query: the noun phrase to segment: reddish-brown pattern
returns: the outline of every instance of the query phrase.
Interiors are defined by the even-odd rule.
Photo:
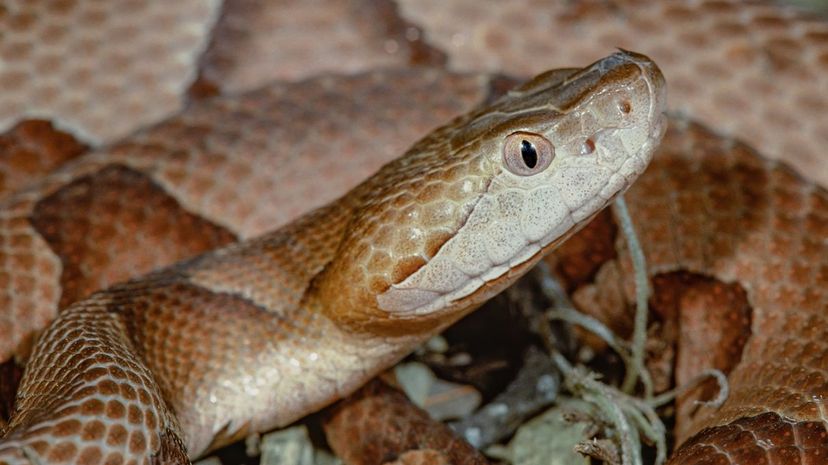
[[[660,336],[675,343],[680,349],[675,362],[675,379],[689,380],[705,369],[715,368],[729,375],[741,360],[742,353],[751,334],[751,310],[745,290],[737,283],[725,283],[709,277],[683,272],[657,274],[653,279],[654,294],[651,300],[651,309],[664,321],[665,329]],[[715,398],[719,388],[714,380],[710,379],[701,387],[680,398],[677,407],[677,425],[674,431],[678,444],[687,439],[689,422],[685,420],[698,409],[696,402]]]
[[[0,85],[5,90],[0,97],[0,131],[4,131],[22,119],[47,118],[58,122],[82,140],[96,144],[111,142],[141,127],[168,116],[182,107],[186,89],[195,76],[198,56],[206,46],[209,33],[218,16],[220,4],[218,0],[189,0],[167,5],[131,0],[96,2],[69,0],[6,0],[0,10]]]
[[[617,228],[612,220],[610,211],[603,211],[590,224],[560,247],[549,259],[552,265],[556,267],[556,271],[570,288],[575,288],[585,282],[592,280],[600,265],[616,256],[616,252],[613,245],[613,241],[616,236]]]
[[[718,464],[819,465],[825,464],[828,459],[828,434],[823,421],[793,421],[773,413],[765,413],[755,416],[741,418],[725,426],[703,430],[682,446],[675,455],[670,463],[686,465],[697,465]]]
[[[72,181],[53,194],[42,199],[35,205],[29,221],[62,262],[60,309],[111,283],[122,281],[136,275],[143,274],[174,261],[181,260],[234,241],[234,235],[225,229],[186,211],[172,198],[143,174],[118,165],[111,165],[98,172]]]
[[[326,0],[324,7],[310,8],[300,0],[275,2],[264,0],[239,0],[225,4],[223,16],[214,32],[210,48],[203,57],[202,78],[227,91],[235,92],[259,87],[274,79],[299,79],[330,71],[350,73],[378,68],[411,64],[440,64],[445,61],[444,54],[424,43],[421,31],[398,16],[396,5],[390,0]],[[327,34],[324,41],[314,40],[317,33],[324,30]]]
[[[0,136],[0,197],[22,188],[27,184],[35,181],[66,161],[76,157],[86,151],[87,147],[70,135],[55,128],[49,121],[41,120],[26,120],[18,123]]]
[[[393,464],[398,465],[434,464],[457,465],[485,465],[489,463],[483,456],[446,426],[431,419],[426,412],[416,407],[405,398],[405,394],[389,386],[379,379],[375,379],[346,400],[335,406],[325,424],[325,432],[331,447],[347,464],[354,465]]]

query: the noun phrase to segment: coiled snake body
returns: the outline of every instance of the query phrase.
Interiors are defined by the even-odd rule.
[[[496,104],[509,111],[481,110],[429,135],[395,163],[339,201],[306,216],[282,230],[111,289],[71,307],[46,332],[30,360],[13,418],[0,445],[0,461],[91,463],[137,459],[186,462],[183,441],[192,457],[245,433],[287,422],[344,394],[513,279],[538,254],[507,239],[526,234],[507,219],[500,230],[480,216],[531,210],[529,201],[507,193],[516,186],[493,179],[492,161],[514,131],[542,132],[543,114],[531,97],[571,75],[572,70],[549,74]],[[240,238],[251,238],[295,215],[289,210],[280,218],[267,205],[298,205],[284,198],[309,199],[312,192],[296,183],[302,172],[329,180],[331,193],[367,174],[442,119],[480,99],[497,80],[433,70],[376,72],[354,77],[325,77],[196,104],[177,117],[89,155],[10,197],[3,206],[4,264],[16,273],[5,276],[8,315],[0,320],[0,345],[5,356],[23,350],[57,306],[65,307],[96,289]],[[657,279],[670,279],[678,269],[742,286],[752,308],[728,368],[735,391],[720,412],[693,412],[676,463],[756,463],[818,463],[827,453],[823,397],[826,233],[826,192],[773,163],[758,158],[748,146],[718,136],[694,122],[678,119],[642,183],[630,190],[630,203]],[[756,97],[755,102],[792,96],[803,112],[818,111],[820,98],[798,99],[796,89],[824,86],[824,79],[785,47],[784,34],[794,30],[814,64],[825,54],[823,26],[760,4],[736,10],[731,2],[619,3],[618,10],[593,9],[593,2],[575,2],[575,6],[549,6],[550,15],[578,45],[559,49],[575,50],[592,42],[578,37],[578,27],[603,21],[606,32],[595,43],[639,49],[632,35],[612,35],[620,20],[656,24],[661,14],[675,25],[682,48],[690,35],[681,29],[685,23],[718,31],[747,18],[773,34],[760,58],[736,40],[705,49],[722,52],[748,69],[754,58],[776,83],[794,79],[784,93]],[[572,154],[590,153],[589,136],[597,154],[628,152],[640,138],[595,136],[609,118],[618,118],[626,100],[602,91],[631,76],[630,71],[613,74],[618,57],[551,93],[562,112],[560,129],[575,139],[555,140],[553,169]],[[113,109],[79,111],[77,94],[52,92],[40,85],[24,109],[15,99],[0,108],[2,119],[70,110],[61,122],[92,143],[116,140],[125,130],[105,122],[128,110],[143,124],[156,118],[171,99],[143,100],[118,93],[110,81],[84,80],[80,64],[69,89],[93,89],[82,102],[114,101]],[[440,24],[437,15],[428,44],[411,24],[400,23],[406,40],[394,39],[411,60],[446,62],[432,47],[448,35],[449,66],[463,68],[463,38]],[[452,268],[439,256],[460,260],[471,245],[451,248],[465,225],[504,240],[487,244],[496,271],[465,270],[444,282],[428,274]],[[741,132],[756,114],[743,111],[745,118],[728,117],[720,126],[771,148],[765,155],[811,154],[823,128],[812,117],[805,144],[760,133]],[[678,97],[703,91],[674,74],[679,62],[695,64],[727,83],[727,75],[706,60],[676,59],[663,30],[655,47],[639,42],[663,62]],[[233,37],[234,18],[261,7],[228,2],[220,21],[211,1],[193,9],[191,31],[206,29],[217,20],[214,37]],[[202,87],[209,92],[209,79],[227,79],[226,90],[251,85],[245,62],[229,73],[225,58],[204,62]],[[5,50],[3,82],[19,95],[27,88],[13,71],[20,61],[48,70],[55,54],[39,58]],[[620,259],[607,261],[580,294],[624,299],[605,288],[630,266]],[[711,307],[701,294],[705,286],[726,294],[717,284],[692,281],[675,293],[678,308]],[[765,85],[756,77],[718,96],[721,109],[755,104],[737,93]],[[8,31],[33,30],[30,5],[12,5]],[[171,78],[139,62],[131,91]],[[101,21],[100,7],[56,8],[53,14]],[[432,28],[428,12],[401,0],[397,13]],[[597,192],[604,186],[574,169],[569,184]],[[546,59],[509,50],[506,57],[532,56],[530,67],[516,63],[494,67],[523,73]],[[774,127],[789,125],[782,101],[762,122]],[[573,228],[606,202],[608,191],[571,221]],[[592,94],[612,97],[593,113],[580,111]],[[316,106],[338,109],[317,122],[302,112]],[[147,53],[154,43],[113,34]],[[321,168],[307,162],[319,153],[336,152]],[[176,39],[178,50],[199,50],[185,35]],[[172,344],[173,333],[211,336]],[[548,248],[565,229],[540,235]],[[377,57],[381,65],[393,48],[386,39]],[[41,37],[60,36],[60,27],[42,27]],[[434,154],[448,152],[465,161],[456,165]],[[223,46],[215,42],[205,56],[221,56]],[[494,52],[509,41],[488,38]],[[643,108],[631,93],[631,116]],[[237,201],[253,193],[260,199],[252,205]],[[696,117],[695,106],[679,100],[686,113]],[[178,92],[193,76],[179,73]],[[296,78],[295,70],[280,68],[278,76]],[[361,112],[361,100],[383,102]],[[706,22],[694,20],[694,9],[706,12]],[[816,167],[806,172],[813,180],[824,177]],[[150,207],[129,210],[132,198]],[[420,176],[440,181],[423,184],[410,181]],[[71,38],[87,47],[91,41],[82,35]],[[427,218],[430,229],[409,227]],[[396,233],[382,229],[388,222],[400,226]],[[431,12],[463,2],[441,2]],[[516,36],[531,41],[529,26]],[[710,125],[718,115],[701,110]],[[259,152],[289,154],[270,159]],[[231,307],[239,318],[222,318]],[[367,35],[388,33],[362,27]]]

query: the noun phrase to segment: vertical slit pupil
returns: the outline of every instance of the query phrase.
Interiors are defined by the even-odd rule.
[[[529,169],[533,168],[537,165],[538,159],[538,155],[536,149],[533,144],[526,140],[522,140],[521,145],[521,153],[523,160],[525,164]]]

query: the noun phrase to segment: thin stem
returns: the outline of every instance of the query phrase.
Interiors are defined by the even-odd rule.
[[[634,389],[637,381],[640,377],[645,390],[645,399],[653,396],[653,387],[644,365],[644,354],[646,339],[648,308],[648,300],[651,292],[647,272],[646,258],[641,247],[626,204],[623,196],[619,196],[614,205],[616,215],[619,221],[622,233],[627,243],[634,269],[636,300],[636,305],[634,331],[631,344],[631,356],[632,364],[627,371],[622,387],[623,392],[631,393]]]
[[[696,387],[702,382],[709,378],[714,378],[719,386],[719,391],[715,398],[708,401],[697,401],[698,404],[705,405],[710,407],[717,408],[722,405],[729,395],[729,384],[724,373],[716,369],[709,369],[701,372],[685,384],[647,400],[653,407],[659,407],[668,403],[689,390]]]

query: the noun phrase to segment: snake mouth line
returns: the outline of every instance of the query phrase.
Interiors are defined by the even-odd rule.
[[[613,188],[612,194],[607,197],[599,196],[593,197],[596,202],[585,202],[576,209],[569,209],[563,227],[554,227],[540,239],[529,241],[506,260],[496,262],[489,255],[488,259],[491,264],[485,271],[477,274],[469,274],[454,266],[456,270],[465,275],[465,279],[451,290],[443,291],[413,287],[402,287],[416,272],[395,284],[384,293],[376,297],[380,308],[399,317],[415,317],[441,310],[474,293],[484,286],[490,285],[510,271],[532,261],[539,253],[573,234],[584,226],[593,217],[630,186],[632,182],[621,174],[622,184]],[[435,254],[435,258],[455,238],[472,216],[494,184],[490,183],[485,191],[475,201],[475,206],[469,213],[455,235],[448,239]],[[414,298],[428,296],[425,303],[420,305],[406,306],[388,293],[411,294]],[[619,171],[629,164],[641,165],[643,156],[638,153],[625,163]],[[609,180],[602,185],[602,190],[611,184]],[[650,150],[650,146],[645,145],[640,152]],[[619,176],[619,172],[614,172],[611,177]],[[430,260],[420,269],[429,265]],[[647,140],[651,145],[655,142]],[[641,170],[633,169],[635,173]]]

